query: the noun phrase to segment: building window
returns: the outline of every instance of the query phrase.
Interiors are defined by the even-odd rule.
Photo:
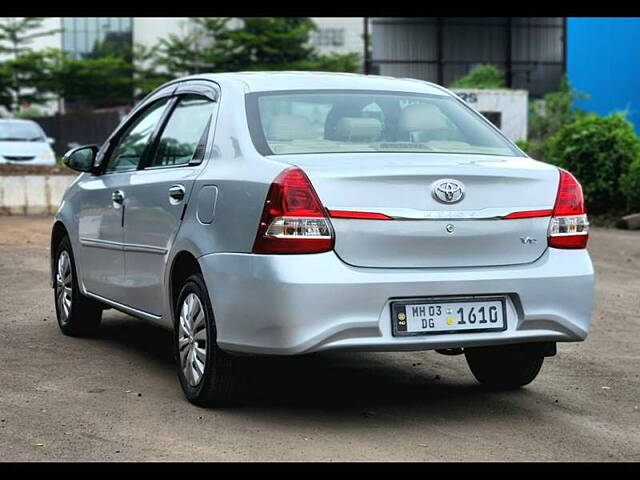
[[[313,44],[318,47],[340,46],[344,45],[344,28],[322,28],[311,32],[311,39]]]
[[[100,56],[101,52],[125,55],[131,49],[132,41],[132,19],[120,17],[62,17],[62,26],[63,49],[73,58],[78,59],[94,56]],[[97,48],[102,45],[108,44],[107,50]]]

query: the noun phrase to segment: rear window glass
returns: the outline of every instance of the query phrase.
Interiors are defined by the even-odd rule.
[[[512,145],[473,112],[452,97],[394,92],[353,91],[349,92],[327,90],[318,92],[269,92],[249,94],[247,100],[249,123],[254,144],[261,153],[269,155],[314,153],[405,152],[467,153],[515,156],[520,154]]]

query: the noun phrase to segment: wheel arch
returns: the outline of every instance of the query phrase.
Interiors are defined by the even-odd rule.
[[[186,250],[182,250],[175,255],[171,264],[169,280],[169,291],[170,309],[173,319],[174,315],[175,304],[179,295],[181,286],[188,277],[194,274],[198,273],[202,274],[202,270],[200,264],[195,256],[190,252]]]
[[[56,248],[65,236],[69,236],[69,232],[63,222],[59,220],[57,220],[52,227],[50,243],[50,286],[53,287],[54,286],[55,268],[54,262],[55,258]]]

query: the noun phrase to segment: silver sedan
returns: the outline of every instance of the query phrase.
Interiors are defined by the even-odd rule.
[[[69,151],[64,159],[69,167],[83,172],[68,190],[55,217],[51,240],[51,279],[60,329],[67,335],[89,335],[98,328],[104,308],[112,308],[172,328],[178,377],[187,398],[197,405],[224,405],[237,399],[236,355],[293,355],[332,349],[380,351],[435,350],[445,354],[464,354],[475,377],[489,388],[517,388],[534,380],[546,356],[556,354],[556,342],[581,341],[587,336],[593,293],[593,268],[586,249],[588,226],[581,187],[570,173],[531,159],[487,121],[448,90],[424,81],[348,74],[255,72],[192,76],[165,84],[141,101],[101,147],[90,145]]]

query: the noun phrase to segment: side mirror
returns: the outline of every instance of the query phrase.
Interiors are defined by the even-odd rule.
[[[46,140],[49,145],[53,146],[55,143],[55,139],[51,137],[47,137]]]
[[[94,163],[98,149],[98,145],[86,145],[69,150],[63,157],[63,161],[65,165],[74,170],[82,172],[90,172],[94,170]]]

